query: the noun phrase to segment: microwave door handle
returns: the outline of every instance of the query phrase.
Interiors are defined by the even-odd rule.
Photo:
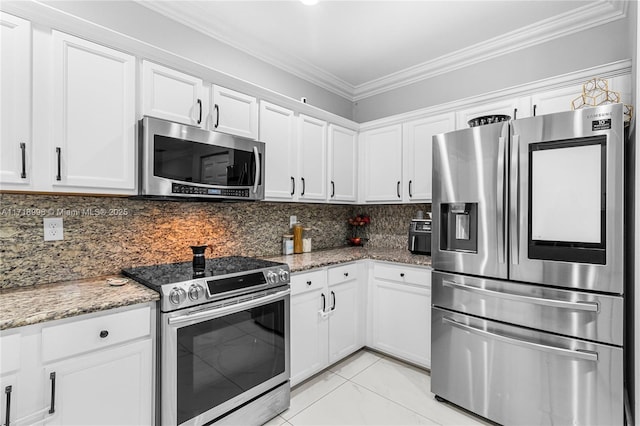
[[[505,137],[499,137],[498,159],[497,170],[497,192],[496,197],[497,201],[496,204],[497,230],[498,252],[498,262],[502,264],[505,263],[505,252],[506,242],[504,241],[505,229],[504,229],[506,221],[504,211],[504,185],[505,175],[504,177],[505,163]]]
[[[257,193],[260,180],[261,169],[260,160],[258,149],[255,145],[253,148],[253,152],[255,159],[255,177],[253,189],[253,194]]]
[[[520,136],[514,134],[512,139],[511,166],[511,175],[510,186],[511,190],[510,197],[510,212],[511,234],[511,260],[512,264],[519,264],[519,258],[520,226],[519,201],[520,189],[519,162]]]

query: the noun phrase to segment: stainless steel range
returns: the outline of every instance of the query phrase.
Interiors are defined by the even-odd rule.
[[[194,275],[193,263],[188,262],[123,269],[123,274],[161,293],[158,329],[158,370],[157,425],[202,425],[214,421],[218,424],[261,424],[288,408],[290,391],[290,273],[288,265],[259,259],[243,257],[224,257],[206,260],[203,277],[201,271]]]

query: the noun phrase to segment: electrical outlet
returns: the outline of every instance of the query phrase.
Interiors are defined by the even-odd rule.
[[[297,216],[295,215],[291,215],[290,218],[290,228],[292,228],[294,224],[298,223],[297,222]]]
[[[51,241],[62,240],[64,239],[63,230],[63,218],[43,218],[44,236],[44,241]]]

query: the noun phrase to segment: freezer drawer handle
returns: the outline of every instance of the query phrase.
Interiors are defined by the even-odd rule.
[[[448,280],[443,280],[443,286],[486,295],[492,296],[503,299],[518,301],[552,307],[594,312],[599,312],[599,306],[598,302],[579,301],[572,302],[552,299],[520,295],[491,290],[463,284]]]
[[[596,352],[584,350],[572,350],[545,345],[511,337],[501,335],[476,328],[459,322],[443,316],[442,321],[460,329],[466,331],[482,336],[527,348],[529,348],[549,353],[556,355],[572,357],[594,362],[598,362],[598,353]]]

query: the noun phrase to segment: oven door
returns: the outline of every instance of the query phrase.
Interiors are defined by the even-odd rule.
[[[510,202],[511,252],[510,279],[571,288],[619,294],[623,293],[624,205],[624,135],[622,103],[581,110],[515,120],[512,124]]]
[[[161,423],[165,425],[201,425],[217,418],[288,381],[290,376],[290,290],[281,288],[263,292],[249,300],[244,296],[191,309],[162,314],[162,345],[160,386],[161,392],[160,401]]]

